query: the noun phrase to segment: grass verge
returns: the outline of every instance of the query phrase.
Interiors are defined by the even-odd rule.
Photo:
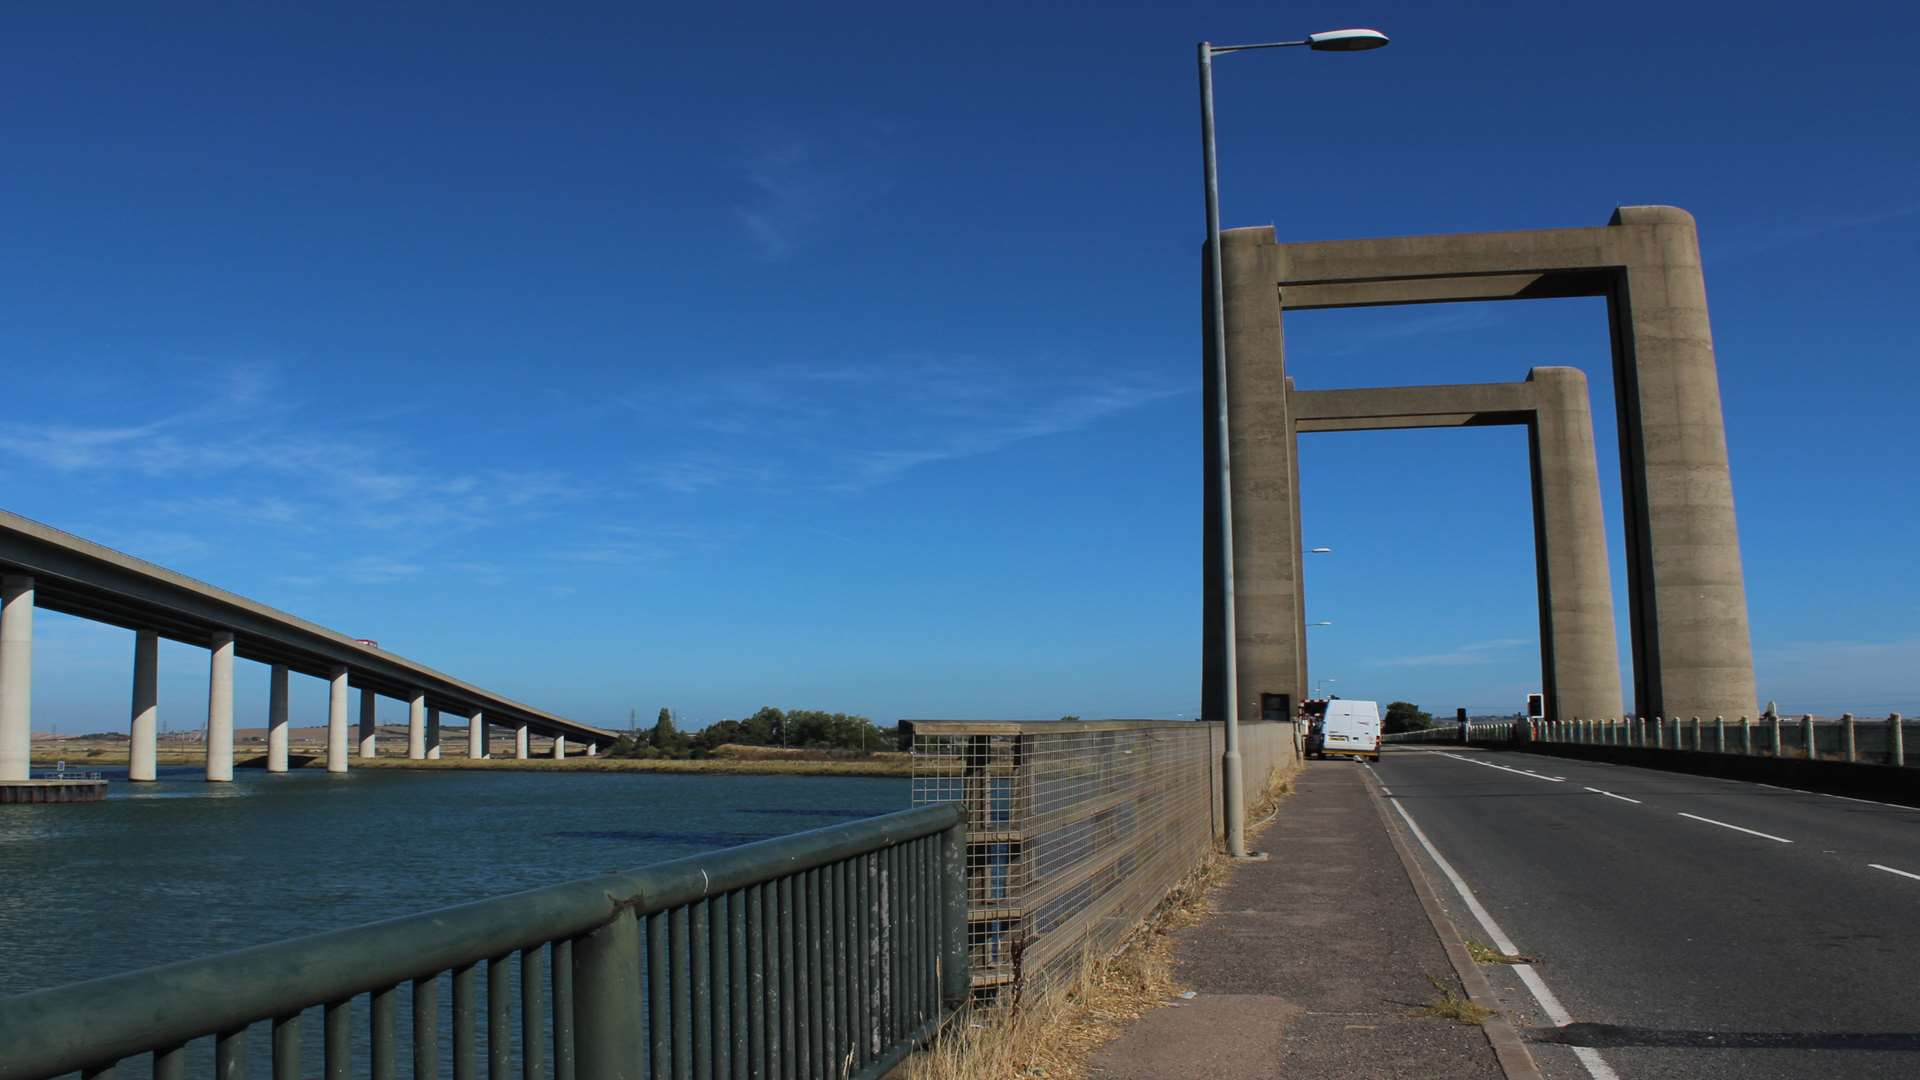
[[[1481,964],[1501,964],[1512,965],[1537,963],[1536,958],[1522,954],[1503,953],[1491,946],[1472,938],[1466,938],[1465,943],[1466,949],[1475,962]]]

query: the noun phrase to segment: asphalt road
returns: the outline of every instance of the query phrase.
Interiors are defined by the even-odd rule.
[[[1535,1057],[1549,1077],[1649,1078],[1920,1077],[1920,810],[1681,774],[1513,752],[1395,749],[1373,768],[1395,808],[1409,816],[1501,933],[1491,932],[1424,849],[1427,871],[1462,934],[1497,946],[1501,934],[1537,964],[1495,968],[1490,976],[1511,1017],[1527,1027]],[[1542,1005],[1527,977],[1545,986],[1564,1015]]]

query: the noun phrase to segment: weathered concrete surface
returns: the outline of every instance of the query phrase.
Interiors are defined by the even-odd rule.
[[[1757,712],[1744,586],[1719,393],[1695,225],[1688,213],[1669,206],[1620,207],[1604,227],[1277,244],[1270,228],[1229,230],[1224,245],[1236,511],[1245,486],[1251,517],[1234,525],[1235,570],[1273,610],[1240,632],[1237,653],[1243,699],[1252,678],[1271,693],[1287,665],[1304,662],[1303,634],[1264,629],[1300,612],[1298,525],[1283,523],[1262,504],[1274,497],[1297,503],[1297,456],[1286,410],[1273,408],[1270,391],[1285,375],[1281,310],[1598,295],[1608,300],[1614,357],[1633,633],[1636,713],[1651,715],[1739,715]],[[1209,647],[1203,692],[1217,695],[1220,610],[1215,596],[1204,615]],[[1220,570],[1216,532],[1207,541],[1206,587],[1213,598]],[[1252,602],[1243,597],[1236,614],[1247,619]]]
[[[158,635],[151,630],[136,631],[129,748],[129,781],[153,781],[156,776],[157,748],[157,687]]]
[[[1239,865],[1217,895],[1216,911],[1177,935],[1176,977],[1197,991],[1197,997],[1149,1013],[1097,1056],[1092,1074],[1100,1080],[1164,1080],[1174,1077],[1244,1080],[1313,1077],[1499,1078],[1503,1075],[1482,1029],[1410,1014],[1437,996],[1429,977],[1460,993],[1460,986],[1353,764],[1309,763],[1273,825],[1258,837],[1257,848],[1277,853],[1269,862]]]
[[[334,773],[346,773],[349,768],[348,698],[349,692],[349,670],[344,665],[333,670],[329,680],[329,703],[327,735],[327,771]]]
[[[468,757],[475,759],[485,759],[488,755],[487,723],[483,711],[475,710],[469,714],[469,726]]]
[[[108,782],[104,780],[51,780],[21,780],[0,782],[0,804],[25,804],[83,802],[101,801],[107,797]]]
[[[288,674],[285,666],[275,664],[270,671],[267,768],[268,772],[283,773],[288,772]]]
[[[218,632],[213,635],[210,652],[208,715],[205,737],[205,779],[210,782],[231,782],[233,777],[233,672],[235,636],[228,632]]]

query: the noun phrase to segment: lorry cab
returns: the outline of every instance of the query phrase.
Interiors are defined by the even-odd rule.
[[[1378,762],[1380,754],[1381,720],[1376,701],[1334,699],[1328,701],[1322,723],[1322,735],[1318,749],[1322,756],[1341,756]]]

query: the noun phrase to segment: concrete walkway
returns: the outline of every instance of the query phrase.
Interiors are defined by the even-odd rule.
[[[1096,1057],[1092,1075],[1100,1080],[1264,1080],[1268,1078],[1499,1078],[1504,1076],[1483,1029],[1411,1013],[1439,996],[1429,977],[1458,994],[1463,990],[1362,780],[1362,765],[1344,762],[1310,762],[1254,846],[1274,854],[1269,862],[1240,864],[1215,895],[1215,911],[1176,935],[1176,977],[1198,994],[1145,1015]]]

